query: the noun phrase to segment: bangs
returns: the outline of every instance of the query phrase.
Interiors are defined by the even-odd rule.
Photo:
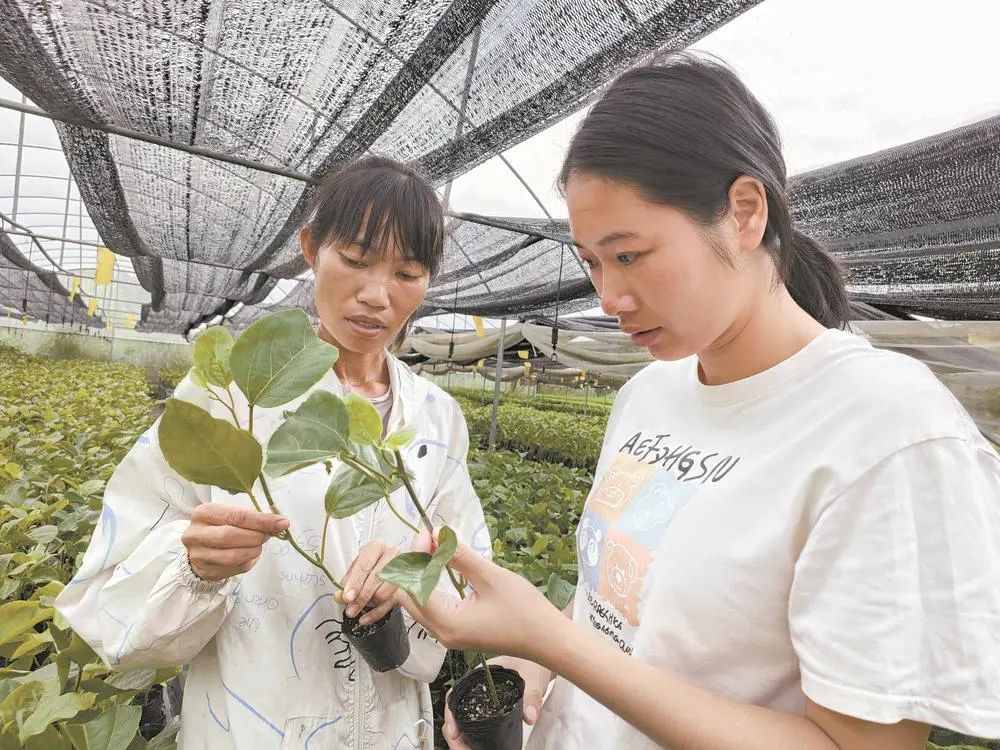
[[[309,215],[308,223],[318,244],[358,245],[363,255],[373,253],[380,259],[389,256],[394,248],[406,259],[418,263],[429,271],[433,278],[440,269],[443,255],[444,233],[443,208],[434,190],[412,169],[391,160],[378,157],[367,157],[332,175],[317,188]]]

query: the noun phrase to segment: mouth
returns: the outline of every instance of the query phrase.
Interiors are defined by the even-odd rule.
[[[658,336],[663,327],[656,327],[649,329],[644,329],[636,327],[626,327],[620,329],[629,335],[634,345],[642,347],[649,346]]]
[[[353,316],[345,316],[345,319],[356,332],[365,335],[376,335],[386,330],[386,325],[377,319],[369,316],[359,315]]]

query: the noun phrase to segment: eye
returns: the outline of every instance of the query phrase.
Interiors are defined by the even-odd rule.
[[[639,254],[633,253],[623,253],[618,255],[617,254],[617,259],[622,265],[626,266],[630,265],[635,261]]]
[[[401,280],[408,282],[414,282],[420,280],[421,276],[404,272],[398,272],[397,275]]]
[[[584,263],[587,268],[592,271],[596,268],[598,264],[594,261],[586,257],[580,256],[580,260]]]
[[[347,266],[353,268],[363,268],[367,266],[362,260],[354,258],[345,254],[341,254],[342,259]]]

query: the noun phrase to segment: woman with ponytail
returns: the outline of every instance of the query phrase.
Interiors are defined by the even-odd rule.
[[[786,171],[775,124],[732,71],[716,62],[683,54],[620,76],[592,109],[572,141],[561,175],[574,241],[607,313],[657,360],[623,387],[613,408],[593,486],[578,528],[579,582],[565,618],[524,580],[461,547],[454,563],[476,592],[462,601],[435,594],[425,608],[405,599],[414,616],[447,645],[499,653],[526,678],[525,719],[536,724],[527,746],[533,750],[645,748],[923,750],[930,724],[980,736],[1000,736],[1000,460],[956,401],[923,364],[876,348],[843,329],[850,309],[837,263],[822,247],[794,228],[786,194]],[[455,749],[466,746],[449,722],[446,733]]]

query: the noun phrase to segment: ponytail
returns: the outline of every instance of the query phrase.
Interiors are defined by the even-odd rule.
[[[779,250],[779,272],[785,285],[795,302],[826,328],[840,328],[849,320],[850,306],[840,265],[837,261],[819,242],[792,228],[791,249],[786,252]]]
[[[786,191],[786,170],[776,126],[768,113],[729,67],[689,53],[672,53],[653,65],[632,69],[618,78],[592,108],[572,140],[558,180],[563,192],[571,174],[585,173],[632,185],[649,201],[678,208],[706,228],[715,225],[729,210],[729,188],[741,174],[761,181],[767,194],[768,220],[763,243],[788,291],[796,302],[825,327],[841,327],[849,318],[849,304],[839,264],[819,243],[794,229]]]

